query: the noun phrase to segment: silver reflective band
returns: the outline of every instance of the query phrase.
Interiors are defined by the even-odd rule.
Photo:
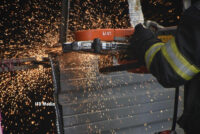
[[[193,78],[193,76],[200,72],[200,70],[196,67],[187,61],[184,57],[179,51],[176,45],[174,38],[164,45],[161,49],[161,51],[163,55],[170,65],[175,72],[181,77],[186,80],[189,80]]]
[[[150,66],[154,57],[156,54],[161,48],[161,47],[165,44],[160,42],[158,43],[157,43],[152,46],[146,51],[145,55],[145,59],[146,65],[149,71],[150,67]]]

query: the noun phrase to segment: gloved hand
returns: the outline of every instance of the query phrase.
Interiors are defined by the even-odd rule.
[[[129,46],[127,50],[127,53],[126,53],[129,58],[134,59],[138,59],[138,63],[142,64],[140,65],[145,65],[145,58],[144,60],[146,50],[152,45],[158,42],[161,42],[154,34],[151,30],[144,28],[142,24],[137,24],[139,25],[136,25],[134,34],[130,37],[129,42],[130,45]]]

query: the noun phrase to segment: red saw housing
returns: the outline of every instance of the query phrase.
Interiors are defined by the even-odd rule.
[[[134,30],[133,28],[128,28],[130,29],[99,29],[83,30],[75,32],[75,40],[78,41],[86,41],[95,40],[93,39],[98,38],[103,41],[123,41],[127,39],[127,37],[128,37],[133,34]]]

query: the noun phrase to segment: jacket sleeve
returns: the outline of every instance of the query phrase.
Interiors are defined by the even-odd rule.
[[[145,61],[146,65],[149,70],[157,79],[164,87],[175,87],[184,84],[188,81],[190,80],[197,75],[200,71],[200,10],[193,6],[186,10],[184,14],[177,29],[176,36],[169,41],[170,42],[164,43],[160,42],[152,45],[148,48],[146,49],[145,54]]]

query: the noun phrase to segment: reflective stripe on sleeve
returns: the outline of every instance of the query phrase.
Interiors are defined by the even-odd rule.
[[[156,54],[161,48],[161,47],[165,44],[160,42],[158,43],[157,43],[153,45],[146,51],[145,56],[145,60],[147,68],[149,69],[153,59]]]
[[[200,69],[193,65],[188,61],[184,58],[184,57],[179,51],[176,45],[174,37],[173,39],[166,43],[166,45],[164,45],[161,49],[161,51],[163,55],[170,65],[175,72],[181,77],[186,80],[189,80],[193,78],[193,76],[200,72]]]

